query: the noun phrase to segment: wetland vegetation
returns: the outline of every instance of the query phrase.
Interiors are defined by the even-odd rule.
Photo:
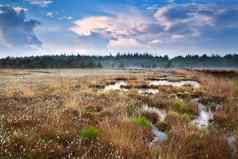
[[[70,159],[80,158],[85,159],[204,159],[236,159],[238,155],[238,73],[234,71],[184,70],[107,70],[100,69],[84,70],[77,69],[65,70],[17,70],[1,69],[0,74],[0,159],[20,158],[25,159],[51,159],[55,158]]]

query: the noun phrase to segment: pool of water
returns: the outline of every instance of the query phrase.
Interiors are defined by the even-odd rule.
[[[103,90],[104,90],[104,92],[116,90],[121,91],[129,91],[129,89],[128,88],[124,88],[122,87],[128,86],[128,82],[126,81],[116,81],[115,83],[107,85]],[[137,89],[135,90],[137,90],[139,94],[146,95],[153,95],[159,93],[159,90],[158,89],[148,88],[150,89],[139,88]]]
[[[160,144],[161,143],[167,140],[168,140],[168,135],[167,133],[160,130],[160,129],[156,127],[152,124],[152,132],[153,136],[154,136],[152,141],[151,144],[152,145]],[[162,122],[166,119],[167,115],[167,114],[166,110],[153,107],[149,107],[146,105],[144,106],[143,106],[142,110],[143,112],[147,112],[156,113],[159,117],[160,122]]]
[[[230,158],[232,159],[236,159],[237,154],[236,156],[237,153],[236,143],[236,141],[237,143],[235,135],[231,134],[233,135],[229,135],[227,138],[227,142],[230,150]]]
[[[151,143],[152,145],[157,144],[164,142],[168,140],[168,134],[159,130],[159,129],[153,126],[152,128],[152,132],[154,136],[154,137]]]
[[[154,81],[150,81],[150,85],[153,86],[169,86],[178,87],[187,86],[185,85],[191,86],[195,88],[199,88],[200,87],[200,83],[196,81],[188,80],[175,81],[165,80],[152,80]]]
[[[138,89],[138,93],[140,94],[147,95],[153,95],[159,93],[159,90],[157,89]]]
[[[214,114],[209,107],[206,106],[201,103],[197,100],[197,99],[193,101],[197,102],[198,106],[198,115],[196,119],[192,121],[192,122],[200,128],[207,128],[209,125],[211,120],[212,121],[214,118]]]
[[[122,90],[127,91],[127,89],[123,89],[122,86],[127,86],[128,84],[128,82],[126,81],[116,81],[115,83],[105,86],[104,91],[118,90]]]

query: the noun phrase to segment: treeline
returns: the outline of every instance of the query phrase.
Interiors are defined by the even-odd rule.
[[[147,53],[143,54],[134,53],[126,54],[121,54],[119,53],[115,56],[110,55],[106,56],[93,56],[71,55],[58,55],[42,56],[20,57],[8,57],[0,59],[0,68],[204,68],[215,67],[213,68],[224,67],[231,67],[235,68],[238,67],[238,54],[231,54],[224,56],[213,55],[211,56],[204,55],[200,56],[196,55],[179,56],[172,58],[167,57],[169,56],[153,56]]]

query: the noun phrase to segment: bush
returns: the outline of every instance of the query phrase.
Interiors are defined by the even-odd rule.
[[[184,101],[180,100],[176,100],[174,104],[174,109],[179,112],[184,112],[186,108],[186,103],[185,105]]]
[[[173,109],[177,112],[183,114],[187,114],[188,116],[192,118],[193,115],[197,113],[196,106],[186,102],[182,100],[177,100],[174,102]]]
[[[139,125],[145,128],[151,128],[152,126],[150,122],[147,118],[143,117],[137,117],[133,119],[133,123],[134,122]]]
[[[95,140],[97,137],[98,133],[98,129],[93,127],[89,127],[87,128],[83,128],[80,133],[80,136],[82,140]]]

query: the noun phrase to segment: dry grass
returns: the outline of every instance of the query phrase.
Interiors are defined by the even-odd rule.
[[[203,158],[212,159],[228,159],[229,157],[229,152],[228,147],[225,136],[221,134],[214,133],[208,134],[206,132],[202,132],[192,127],[189,127],[180,125],[175,127],[171,130],[171,137],[169,141],[162,145],[161,145],[159,153],[159,158],[166,159],[205,159]]]
[[[233,99],[226,100],[224,104],[222,109],[219,109],[219,110],[215,112],[214,118],[216,123],[217,124],[223,129],[232,130],[236,130],[238,127],[238,100],[237,98],[233,98]]]
[[[11,81],[13,82],[9,82],[9,83],[6,87],[4,91],[5,96],[10,97],[22,96],[25,97],[32,97],[36,94],[35,93],[33,86],[32,87],[31,83],[25,83],[17,81]]]
[[[227,97],[231,97],[235,96],[235,89],[234,91],[235,86],[233,81],[225,78],[217,77],[212,76],[212,75],[203,74],[199,76],[199,81],[201,82],[205,92],[207,96],[214,97],[223,98],[223,99]]]
[[[135,156],[132,158],[150,158],[149,149],[146,145],[147,140],[150,138],[150,131],[139,126],[134,124],[134,123],[127,121],[123,121],[119,122],[106,120],[100,123],[99,126],[101,130],[101,139],[107,143],[111,143],[117,147],[118,147],[121,153],[131,156]]]
[[[136,87],[146,85],[146,78],[156,78],[160,76],[159,71],[150,72],[145,71],[129,76],[131,74],[121,75],[105,75],[97,74],[93,76],[88,73],[87,76],[81,78],[61,76],[46,78],[45,76],[40,79],[44,81],[37,83],[33,80],[15,80],[7,85],[0,97],[0,158],[19,158],[30,159],[34,158],[38,159],[53,158],[71,159],[75,158],[90,159],[185,159],[225,159],[229,156],[225,133],[237,131],[238,125],[237,87],[235,87],[233,79],[225,78],[221,76],[218,77],[196,72],[179,70],[174,72],[175,76],[200,79],[202,85],[201,89],[195,91],[190,88],[159,87],[159,94],[147,96],[142,95],[135,91],[131,90],[127,92],[114,91],[102,93],[95,88],[89,88],[93,84],[104,84],[112,82],[115,80],[128,80],[131,86]],[[191,121],[198,113],[197,107],[190,103],[192,99],[197,97],[208,98],[217,103],[223,104],[223,108],[215,111],[215,123],[214,127],[203,130],[191,126]],[[155,125],[165,131],[169,134],[169,140],[163,143],[151,147],[152,135],[150,127],[146,128],[135,122],[129,119],[137,117],[139,114],[150,119]],[[158,114],[142,114],[141,109],[144,105],[164,109],[169,113],[164,123],[158,123]],[[80,138],[80,132],[87,127],[95,127],[98,131],[98,135],[94,141],[85,141]],[[9,73],[9,76],[14,75],[21,72],[14,71]],[[184,102],[176,102],[177,97]]]

